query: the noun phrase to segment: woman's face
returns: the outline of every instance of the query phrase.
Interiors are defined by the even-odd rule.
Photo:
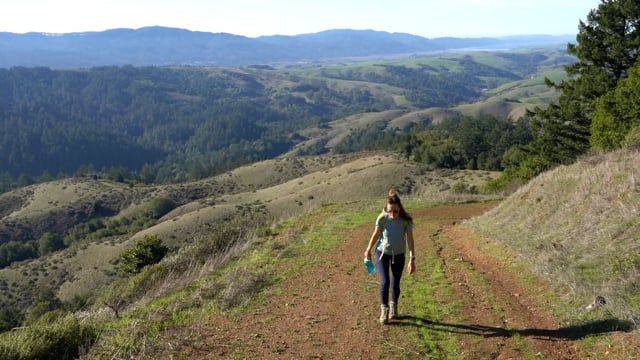
[[[395,204],[387,204],[387,212],[390,218],[395,219],[399,217],[399,206]]]

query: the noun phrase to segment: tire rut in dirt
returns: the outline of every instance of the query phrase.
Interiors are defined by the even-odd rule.
[[[579,357],[570,340],[563,337],[562,331],[558,329],[559,321],[544,310],[539,300],[527,295],[526,289],[522,288],[514,272],[490,256],[482,252],[466,232],[459,227],[448,227],[433,238],[439,249],[438,254],[442,262],[446,277],[456,297],[463,305],[459,309],[457,326],[468,331],[461,336],[462,350],[471,358],[485,358],[507,359],[533,355],[556,359],[574,359]]]

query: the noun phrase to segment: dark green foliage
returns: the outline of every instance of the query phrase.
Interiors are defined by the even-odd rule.
[[[640,127],[640,63],[629,70],[629,74],[628,78],[620,80],[617,86],[613,92],[608,93],[596,101],[596,108],[591,127],[592,132],[591,141],[592,146],[598,148],[608,150],[616,149],[622,147],[629,132],[634,128]]]
[[[6,304],[2,304],[4,305],[0,309],[0,333],[11,329],[20,326],[24,318],[21,312],[17,307]]]
[[[501,120],[491,116],[451,118],[433,127],[433,129],[443,131],[451,138],[460,144],[466,160],[462,167],[469,169],[496,170],[502,170],[502,157],[511,148],[527,144],[532,140],[530,129],[526,121],[522,120],[514,121]]]
[[[77,225],[70,229],[64,237],[64,242],[65,246],[69,246],[75,243],[88,238],[90,234],[97,232],[97,231],[106,227],[104,222],[99,219],[92,219],[88,221]]]
[[[410,156],[416,161],[422,163],[438,168],[448,168],[453,169],[458,168],[462,168],[467,161],[464,149],[460,142],[443,131],[439,130],[428,130],[416,135],[417,144],[413,149]]]
[[[48,254],[60,249],[64,248],[64,243],[63,238],[60,234],[56,234],[47,232],[38,240],[38,255],[41,256]]]
[[[505,153],[519,146],[525,145],[531,141],[531,133],[528,125],[524,120],[512,121],[501,120],[491,116],[481,116],[479,117],[452,117],[438,124],[431,124],[425,129],[419,126],[409,129],[409,133],[401,136],[395,135],[395,150],[403,151],[414,160],[436,168],[499,170],[503,169],[502,159]],[[384,146],[381,142],[389,138],[385,136],[378,141],[376,148],[382,148],[391,149],[389,145]]]
[[[205,171],[197,174],[202,177],[262,157],[271,157],[288,150],[291,144],[286,134],[319,122],[329,120],[339,111],[354,112],[370,107],[371,101],[368,94],[344,94],[331,90],[324,82],[317,83],[302,96],[289,96],[280,103],[254,76],[237,71],[218,70],[116,67],[104,67],[83,71],[56,71],[44,68],[0,70],[0,84],[6,87],[0,96],[0,101],[8,106],[0,106],[0,147],[7,150],[0,153],[0,160],[9,174],[74,173],[85,176],[91,170],[104,172],[115,181],[128,180],[146,164],[143,183],[186,180],[187,163],[199,163]],[[162,177],[164,166],[179,174],[177,178]],[[21,183],[30,183],[26,177]]]
[[[472,72],[466,73],[435,74],[424,70],[398,66],[386,66],[386,72],[389,80],[384,81],[391,85],[403,87],[414,90],[408,93],[407,97],[416,107],[423,108],[438,106],[444,106],[468,102],[478,97],[480,91],[478,78],[473,77]],[[374,78],[373,82],[379,81]]]
[[[0,335],[0,359],[21,359],[62,360],[78,358],[84,350],[88,349],[98,336],[98,330],[91,324],[85,321],[82,322],[71,315],[54,319],[43,319],[26,327]]]
[[[104,201],[100,200],[96,200],[91,204],[90,215],[93,218],[97,218],[116,215],[115,214],[118,212],[114,210],[105,205]]]
[[[9,265],[13,262],[20,261],[37,257],[38,253],[36,245],[32,242],[26,242],[24,243],[12,240],[6,243],[0,245],[0,269]]]
[[[555,165],[572,163],[579,156],[589,150],[590,122],[590,116],[586,111],[591,105],[582,101],[582,95],[571,90],[575,87],[566,82],[563,86],[563,91],[558,104],[551,104],[544,110],[538,108],[528,114],[531,118],[534,140],[529,147],[532,154],[540,158],[545,164],[541,171],[546,170]]]
[[[26,311],[26,319],[27,323],[33,323],[37,321],[46,314],[53,312],[62,308],[62,302],[57,297],[53,290],[48,288],[40,288],[35,291],[34,298],[30,307]],[[55,314],[50,314],[49,317],[55,316]]]
[[[635,0],[602,0],[597,9],[591,10],[587,16],[587,22],[579,21],[579,31],[576,37],[577,44],[570,44],[568,48],[569,53],[577,55],[578,61],[566,68],[570,75],[585,74],[590,77],[603,71],[605,78],[611,79],[608,84],[601,84],[593,89],[596,95],[602,92],[602,85],[611,88],[618,80],[627,76],[627,70],[635,64],[640,54],[638,50],[640,43],[640,4]]]
[[[626,119],[614,120],[610,110],[614,109],[612,95],[607,95],[604,99],[597,100],[617,87],[618,82],[629,75],[629,70],[638,60],[640,41],[640,4],[635,0],[603,0],[596,9],[589,12],[586,23],[580,21],[576,44],[569,44],[567,50],[577,57],[577,61],[566,68],[569,79],[558,84],[547,83],[562,92],[557,104],[551,104],[545,109],[538,108],[531,112],[534,140],[529,148],[532,159],[523,162],[521,166],[526,167],[533,176],[556,165],[570,163],[590,149],[590,142],[599,147],[610,148],[621,140],[620,136],[613,133],[619,130],[628,131],[629,125],[614,124],[614,122],[626,122]],[[596,101],[601,109],[594,126],[592,126]]]
[[[408,128],[402,131],[398,129],[387,129],[387,123],[383,121],[376,122],[358,131],[354,131],[341,142],[333,148],[333,152],[342,153],[365,150],[393,150],[403,152],[409,157],[418,162],[424,163],[434,168],[500,170],[504,169],[502,159],[503,155],[516,147],[528,144],[531,140],[531,131],[525,120],[519,120],[514,122],[501,120],[491,116],[481,116],[479,117],[452,117],[438,124],[432,124],[425,128],[420,125]]]
[[[372,148],[372,144],[380,141],[385,135],[391,134],[385,130],[387,125],[385,121],[379,121],[369,125],[362,129],[353,131],[345,139],[332,148],[332,153],[344,153],[355,152]]]
[[[161,239],[155,235],[151,236],[146,236],[136,242],[132,248],[122,253],[119,258],[120,268],[124,273],[134,274],[138,273],[146,266],[158,263],[165,256],[168,251],[168,249],[163,243]]]
[[[519,78],[514,73],[503,71],[475,62],[469,58],[458,60],[463,70],[457,72],[443,71],[424,65],[415,68],[396,65],[379,65],[384,68],[384,72],[347,72],[332,76],[353,80],[387,84],[408,90],[406,96],[409,101],[416,107],[423,108],[438,106],[448,106],[471,101],[479,97],[481,89],[489,85],[483,76],[495,76],[500,78],[502,82]],[[328,76],[332,75],[322,73]]]
[[[150,201],[144,209],[143,214],[153,219],[158,219],[166,214],[172,210],[176,207],[176,203],[170,199],[160,197],[162,198],[155,198]]]

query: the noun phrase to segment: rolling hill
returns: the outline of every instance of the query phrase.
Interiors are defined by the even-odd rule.
[[[478,186],[495,177],[497,173],[487,172],[441,170],[432,171],[392,154],[361,153],[345,155],[330,155],[311,157],[288,157],[265,161],[242,167],[214,177],[195,182],[172,185],[131,187],[123,184],[89,178],[68,179],[35,185],[0,195],[0,203],[5,210],[0,219],[0,233],[4,239],[38,239],[48,232],[64,232],[89,223],[93,224],[94,230],[87,233],[85,238],[69,247],[38,259],[17,263],[0,270],[0,279],[12,285],[0,300],[5,305],[24,307],[33,301],[34,292],[43,286],[56,292],[61,299],[68,301],[77,296],[89,296],[117,278],[117,256],[136,240],[146,235],[158,235],[174,251],[200,238],[206,237],[215,225],[238,213],[256,211],[262,213],[275,223],[319,208],[327,204],[379,197],[392,187],[412,196],[429,197],[434,201],[457,198],[449,191],[457,182]],[[117,235],[104,235],[105,226],[117,222],[130,224],[146,210],[154,199],[169,199],[175,205],[173,210],[139,228]],[[101,203],[102,212],[90,212],[97,202]]]
[[[427,125],[458,114],[473,116],[485,114],[501,119],[515,119],[528,108],[542,106],[557,96],[542,84],[545,76],[560,78],[563,66],[573,60],[562,50],[547,48],[538,50],[507,52],[473,52],[430,58],[325,65],[300,68],[146,67],[105,67],[82,70],[54,70],[42,68],[15,68],[0,71],[0,82],[6,86],[0,93],[0,116],[7,120],[0,123],[4,135],[0,140],[1,174],[8,173],[14,180],[24,173],[27,184],[30,177],[42,176],[47,179],[66,174],[94,172],[109,173],[112,178],[130,178],[146,171],[144,183],[163,183],[199,179],[248,163],[293,152],[315,155],[329,152],[344,141],[346,133],[361,130],[376,122],[385,122],[385,128],[404,131],[413,124]],[[11,181],[0,175],[0,190],[11,186]]]

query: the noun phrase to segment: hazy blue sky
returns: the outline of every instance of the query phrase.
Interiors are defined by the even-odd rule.
[[[224,32],[252,37],[264,35],[292,35],[316,32],[331,29],[369,29],[392,32],[403,32],[430,38],[443,36],[468,37],[532,34],[577,34],[579,20],[585,20],[589,11],[599,5],[601,0],[3,0],[0,6],[0,31],[17,33],[34,32],[65,33],[87,31],[99,31],[116,28],[136,28],[157,25],[209,32]]]

